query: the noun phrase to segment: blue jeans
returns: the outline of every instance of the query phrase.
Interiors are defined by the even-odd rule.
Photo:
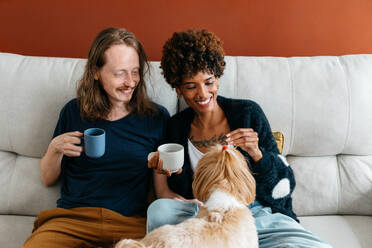
[[[287,247],[306,248],[330,248],[330,245],[322,241],[310,232],[305,230],[301,225],[291,218],[285,215],[278,213],[272,214],[271,207],[264,207],[258,202],[256,201],[249,206],[254,217],[258,234],[260,248],[283,248]],[[185,202],[169,199],[158,199],[149,206],[147,214],[147,233],[165,224],[177,224],[189,218],[195,217],[198,213],[199,209],[197,204],[192,202]]]

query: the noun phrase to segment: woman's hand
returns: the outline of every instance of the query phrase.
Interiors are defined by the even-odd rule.
[[[202,202],[195,198],[195,199],[186,200],[188,199],[182,200],[185,202],[193,202],[197,204],[198,204],[199,208],[200,207],[204,206],[203,202]]]
[[[65,155],[69,157],[76,157],[80,156],[82,151],[83,151],[83,147],[77,145],[81,143],[81,138],[83,135],[83,133],[76,131],[74,132],[70,132],[62,134],[56,137],[51,141],[50,146],[51,151],[57,154],[61,154]]]
[[[250,128],[239,128],[234,130],[226,135],[227,139],[225,140],[230,144],[236,146],[238,146],[249,154],[255,162],[257,162],[261,160],[263,156],[258,144],[259,139],[258,136],[257,132]]]
[[[159,152],[155,152],[155,153],[148,161],[148,168],[152,168],[155,169],[158,174],[161,174],[169,176],[167,177],[171,176],[172,173],[171,172],[168,168],[164,169],[163,168],[163,162],[160,158],[159,160]],[[182,171],[182,167],[180,170],[176,172],[176,174],[180,174]]]
[[[204,204],[202,202],[195,198],[196,199],[186,199],[179,195],[177,195],[171,199],[185,202],[193,202],[197,204],[198,204],[199,207],[202,207]]]

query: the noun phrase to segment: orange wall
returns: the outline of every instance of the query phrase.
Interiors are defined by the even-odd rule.
[[[227,55],[268,56],[295,56],[336,55],[356,53],[372,53],[372,0],[188,0],[184,1],[170,0],[147,1],[141,0],[0,0],[0,51],[30,55],[66,57],[86,57],[90,44],[97,33],[102,29],[109,26],[125,27],[134,32],[144,45],[151,60],[160,60],[162,44],[173,32],[190,28],[205,28],[215,32],[223,40]]]

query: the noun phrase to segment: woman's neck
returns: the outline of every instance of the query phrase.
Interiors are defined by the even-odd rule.
[[[192,125],[194,125],[196,127],[203,129],[208,128],[212,128],[218,125],[226,119],[226,118],[222,109],[218,106],[216,109],[210,112],[206,113],[196,113]]]

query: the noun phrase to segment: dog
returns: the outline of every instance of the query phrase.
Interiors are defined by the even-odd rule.
[[[116,244],[115,248],[122,248],[126,247],[137,248],[159,248],[164,247],[175,248],[185,247],[192,248],[201,247],[205,248],[212,247],[237,248],[241,247],[248,248],[258,248],[258,238],[254,219],[247,205],[254,201],[256,188],[255,180],[250,172],[246,161],[244,157],[238,150],[225,146],[218,145],[214,147],[201,158],[196,168],[193,184],[193,192],[195,197],[203,203],[197,216],[176,225],[165,225],[154,230],[138,241],[126,239],[122,240]]]

